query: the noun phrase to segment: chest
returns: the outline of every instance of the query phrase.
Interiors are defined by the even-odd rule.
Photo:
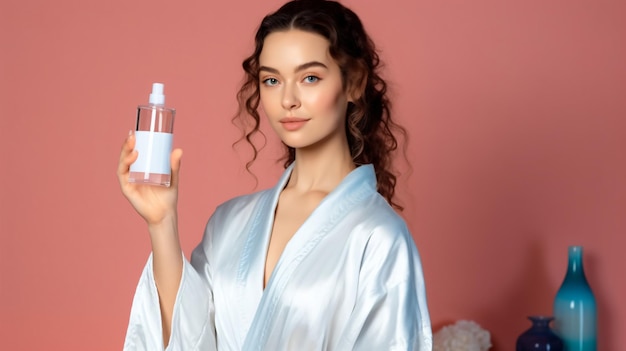
[[[276,209],[273,222],[266,256],[264,274],[264,286],[266,286],[273,272],[276,265],[288,243],[294,235],[304,224],[321,201],[324,194],[314,194],[298,195],[291,192],[284,192],[280,197]]]
[[[227,291],[220,289],[227,285],[222,284],[214,296],[216,322],[219,330],[236,330],[236,339],[232,343],[238,343],[248,339],[265,344],[263,336],[269,334],[269,338],[277,338],[274,342],[281,345],[289,345],[293,342],[293,347],[278,347],[272,349],[302,349],[302,345],[315,345],[331,342],[339,336],[337,333],[344,330],[356,303],[359,285],[360,255],[355,248],[345,241],[341,235],[327,237],[305,255],[300,249],[295,254],[288,245],[284,259],[277,266],[271,280],[254,306],[251,302],[256,299],[248,297],[249,291],[237,284]],[[320,350],[327,348],[319,346],[311,349]],[[280,330],[280,335],[275,335],[275,330]],[[219,279],[218,283],[222,283],[225,279]]]
[[[269,212],[266,202],[258,207],[268,211],[264,216],[239,211],[236,216],[228,219],[228,230],[220,232],[220,239],[211,248],[209,256],[212,268],[212,279],[216,326],[223,342],[237,345],[232,349],[241,349],[241,344],[248,334],[264,326],[270,321],[278,321],[282,326],[289,325],[296,329],[290,330],[289,335],[314,335],[316,339],[325,340],[323,336],[335,330],[343,330],[343,324],[353,309],[358,288],[361,261],[369,230],[363,227],[363,217],[355,218],[357,211],[350,207],[329,209],[310,207],[298,208],[288,201],[284,201]],[[233,331],[233,338],[224,339],[225,330]],[[264,275],[268,284],[262,287]],[[271,281],[266,278],[273,274]]]

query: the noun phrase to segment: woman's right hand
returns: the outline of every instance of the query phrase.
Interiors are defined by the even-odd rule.
[[[122,146],[118,167],[117,174],[122,193],[129,201],[134,208],[141,216],[146,221],[149,226],[157,226],[167,219],[175,219],[177,215],[177,209],[178,189],[180,165],[182,154],[182,149],[177,149],[173,150],[170,157],[171,167],[171,178],[170,187],[139,184],[129,182],[130,166],[138,158],[138,152],[133,150],[135,145],[135,136],[131,131]]]
[[[169,342],[174,307],[178,289],[181,281],[183,266],[182,252],[178,238],[177,217],[177,205],[180,163],[182,155],[182,149],[173,150],[170,157],[171,167],[171,178],[169,187],[133,183],[129,183],[130,166],[138,157],[138,152],[133,150],[135,145],[135,135],[131,132],[123,144],[120,156],[117,174],[122,192],[136,210],[147,222],[151,236],[153,257],[152,266],[155,282],[158,291],[163,330],[163,336],[164,346]]]

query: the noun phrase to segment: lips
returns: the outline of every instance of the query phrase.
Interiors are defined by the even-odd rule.
[[[308,120],[307,118],[293,117],[285,117],[278,121],[281,123],[288,123],[303,122]]]
[[[295,131],[303,127],[309,120],[310,119],[295,117],[285,117],[279,121],[283,127],[285,129],[289,131]]]

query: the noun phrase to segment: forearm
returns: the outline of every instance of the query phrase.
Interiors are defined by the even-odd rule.
[[[158,293],[162,319],[164,345],[167,346],[169,339],[174,306],[182,274],[183,264],[182,252],[178,234],[177,214],[172,214],[158,224],[149,226],[153,255],[153,273]]]

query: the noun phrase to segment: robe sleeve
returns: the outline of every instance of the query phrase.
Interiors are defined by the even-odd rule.
[[[191,262],[184,258],[183,272],[174,307],[171,329],[171,337],[166,351],[190,351],[194,350],[213,351],[217,350],[214,322],[214,308],[210,286],[210,268],[201,244],[192,254]],[[152,268],[152,256],[151,254],[140,278],[133,301],[128,329],[124,346],[124,351],[146,351],[163,350],[162,326],[158,294],[154,279]]]
[[[402,236],[386,230],[373,234],[369,241],[363,257],[361,268],[358,295],[348,326],[344,332],[339,349],[361,350],[432,351],[432,331],[427,307],[422,267],[417,250],[408,230],[402,229]]]

